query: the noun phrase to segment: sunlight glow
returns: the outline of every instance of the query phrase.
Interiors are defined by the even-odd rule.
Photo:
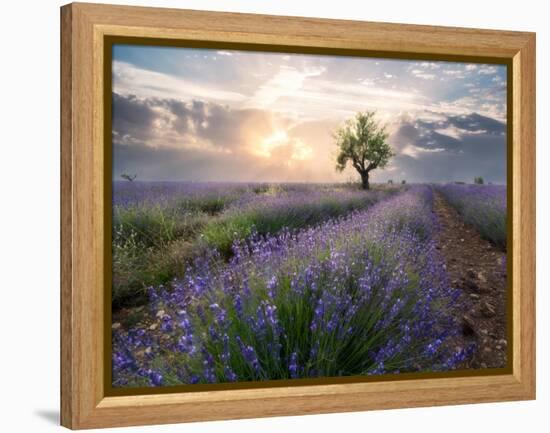
[[[273,150],[281,146],[287,145],[289,141],[288,135],[285,131],[279,130],[280,131],[275,131],[272,135],[266,138],[261,141],[256,149],[254,149],[254,153],[258,156],[267,158],[271,157]]]
[[[290,158],[297,161],[302,161],[310,159],[313,155],[313,149],[308,145],[297,138],[294,142],[294,147],[293,152]]]
[[[312,148],[301,140],[296,138],[289,137],[286,131],[282,130],[277,130],[269,136],[260,141],[256,146],[251,149],[252,153],[257,156],[264,158],[269,158],[273,157],[275,152],[278,152],[286,154],[290,160],[299,161],[303,161],[311,158],[313,153]]]

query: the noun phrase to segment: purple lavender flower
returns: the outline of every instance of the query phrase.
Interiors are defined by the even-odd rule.
[[[243,356],[246,361],[254,370],[256,374],[260,374],[260,364],[253,346],[244,344],[238,335],[236,338],[241,350]]]
[[[298,376],[298,366],[297,362],[298,358],[296,351],[291,354],[289,365],[289,371],[291,378],[297,378]]]
[[[147,375],[149,378],[153,386],[162,386],[163,382],[163,376],[159,373],[153,370],[148,370]]]

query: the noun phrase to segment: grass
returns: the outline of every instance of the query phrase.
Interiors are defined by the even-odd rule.
[[[113,242],[112,255],[113,259],[112,302],[115,308],[123,306],[140,305],[145,301],[146,287],[167,283],[183,271],[183,264],[197,249],[194,240],[198,232],[207,223],[208,215],[202,212],[178,212],[177,208],[158,205],[136,205],[125,208],[115,208],[113,216]]]
[[[294,200],[286,198],[276,200],[258,205],[253,205],[243,210],[238,210],[226,214],[217,219],[210,221],[201,232],[208,245],[215,248],[228,258],[231,254],[231,247],[235,241],[247,238],[254,232],[261,235],[274,234],[285,228],[292,230],[314,225],[320,222],[346,214],[353,211],[367,208],[380,198],[377,194],[368,194],[342,198],[336,196],[318,197],[312,199]]]

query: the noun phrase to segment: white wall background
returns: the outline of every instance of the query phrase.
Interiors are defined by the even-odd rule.
[[[0,399],[3,403],[0,418],[1,430],[38,432],[58,430],[59,386],[59,9],[60,0],[27,0],[2,2],[0,90],[1,133],[0,138],[0,250],[2,254],[0,273]],[[550,241],[550,231],[544,220],[550,208],[547,189],[550,185],[550,138],[546,123],[549,118],[550,34],[544,2],[535,0],[505,1],[456,0],[452,2],[415,0],[371,1],[345,0],[328,1],[286,0],[165,0],[119,1],[124,4],[317,17],[533,31],[537,31],[538,59],[537,78],[538,98],[537,200],[538,230],[537,242],[538,272],[538,401],[296,417],[162,426],[126,429],[133,432],[269,432],[396,431],[416,432],[533,431],[543,431],[543,423],[548,424],[550,360],[548,286],[550,279],[545,266],[550,260],[550,253],[546,243]]]

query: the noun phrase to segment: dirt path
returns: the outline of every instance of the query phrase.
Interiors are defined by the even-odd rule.
[[[440,219],[441,230],[437,236],[438,246],[444,258],[452,285],[462,290],[463,305],[457,305],[456,315],[461,319],[461,335],[454,339],[453,344],[457,347],[465,347],[475,341],[477,347],[470,359],[465,362],[464,368],[496,368],[505,366],[507,357],[506,316],[506,254],[482,238],[475,229],[463,222],[455,210],[449,206],[441,195],[435,192],[434,211]]]

